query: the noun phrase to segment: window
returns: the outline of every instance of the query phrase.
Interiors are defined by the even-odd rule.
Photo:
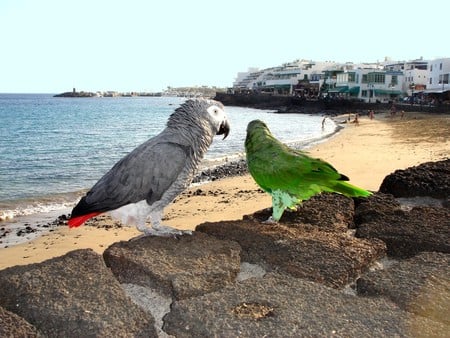
[[[383,73],[370,73],[368,74],[367,75],[367,81],[370,83],[385,83],[385,74]]]
[[[394,86],[398,84],[398,76],[396,75],[392,75],[391,80],[391,85]]]
[[[440,70],[442,70],[442,63],[440,63]]]

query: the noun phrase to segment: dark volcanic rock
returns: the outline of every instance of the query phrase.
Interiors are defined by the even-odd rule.
[[[255,220],[248,219],[240,221],[227,221],[212,223],[205,223],[197,226],[196,230],[207,233],[222,239],[226,239],[238,242],[242,249],[241,255],[242,261],[259,264],[268,270],[284,272],[296,277],[303,278],[335,287],[342,287],[353,280],[376,260],[385,255],[385,245],[379,240],[363,240],[352,237],[345,232],[338,232],[322,231],[316,226],[298,224],[295,228],[281,224],[264,224]]]
[[[121,283],[131,283],[152,288],[178,299],[199,295],[219,289],[234,281],[240,269],[240,246],[235,242],[220,240],[202,233],[195,233],[191,235],[187,235],[176,237],[156,237],[150,236],[126,242],[121,242],[111,245],[104,253],[105,262],[111,269]]]
[[[427,196],[442,199],[448,198],[450,194],[450,159],[436,162],[427,162],[414,167],[408,168],[404,170],[397,170],[393,173],[385,177],[380,187],[380,192],[392,194],[396,197],[404,197]]]
[[[387,195],[378,194],[361,202],[356,207],[355,217],[357,225],[356,236],[360,238],[378,238],[385,242],[388,250],[388,255],[396,257],[410,257],[422,251],[434,251],[450,253],[450,210],[445,208],[425,207],[416,207],[408,211],[402,210],[397,202]]]
[[[129,299],[100,256],[91,250],[75,250],[63,256],[48,260],[42,263],[11,267],[0,271],[0,305],[22,317],[37,328],[41,333],[48,337],[85,337],[89,336],[102,337],[123,337],[127,336],[144,337],[156,337],[153,318],[142,310]]]
[[[291,227],[305,227],[305,225],[310,225],[322,231],[336,231],[345,232],[350,228],[354,228],[354,223],[353,219],[354,213],[354,204],[353,200],[340,194],[330,193],[323,193],[305,201],[294,211],[286,210],[281,218],[280,222]],[[253,219],[262,222],[267,220],[272,213],[272,209],[270,208],[257,212],[252,215],[244,216],[244,219]]]
[[[357,227],[361,224],[370,222],[374,221],[378,221],[386,217],[386,215],[399,214],[404,214],[400,204],[392,195],[380,193],[375,193],[367,198],[356,199],[357,203],[356,203],[354,215],[354,220]]]
[[[406,313],[393,304],[383,299],[362,298],[348,295],[322,285],[284,275],[268,274],[262,279],[252,278],[220,291],[198,297],[177,301],[172,305],[170,313],[164,317],[164,331],[177,337],[329,337],[333,336],[344,337],[399,337],[422,336],[444,336],[448,329],[444,324]]]
[[[25,338],[25,337],[29,338],[38,337],[38,333],[35,327],[22,318],[15,314],[0,307],[0,337],[13,337],[17,338],[21,337]]]
[[[202,171],[197,175],[194,178],[192,182],[195,183],[206,181],[212,181],[223,178],[228,177],[239,176],[244,175],[248,173],[248,169],[247,164],[245,159],[241,159],[239,160],[233,161],[217,166],[213,168],[209,168]]]
[[[382,296],[391,300],[407,311],[450,325],[450,255],[439,253],[430,253],[422,253],[412,258],[400,261],[392,266],[382,270],[373,271],[362,276],[357,282],[357,290],[359,294],[370,296]]]

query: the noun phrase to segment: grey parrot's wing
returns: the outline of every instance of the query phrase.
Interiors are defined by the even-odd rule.
[[[146,200],[150,203],[159,200],[164,193],[178,177],[185,165],[190,152],[191,148],[170,142],[156,143],[148,142],[143,144],[118,162],[110,171],[101,178],[73,210],[72,215],[81,215],[93,212],[103,212],[113,210],[128,204]]]

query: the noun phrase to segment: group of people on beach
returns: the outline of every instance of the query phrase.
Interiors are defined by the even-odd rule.
[[[392,104],[390,111],[390,115],[392,119],[393,118],[395,117],[397,113],[397,109],[395,105],[396,104]],[[403,119],[404,115],[404,110],[401,110],[400,113],[400,118]]]
[[[355,113],[354,115],[354,119],[352,121],[352,115],[353,114],[349,113],[347,121],[349,123],[354,123],[355,125],[359,125],[359,113]]]
[[[358,112],[354,113],[348,113],[348,117],[346,123],[351,123],[356,125],[357,127],[359,124],[359,120],[360,114],[361,113]],[[397,116],[397,110],[395,104],[393,104],[390,109],[390,117],[393,118]],[[375,119],[375,112],[372,108],[367,111],[367,115],[371,121],[372,120]],[[405,114],[404,110],[400,110],[400,118],[403,119],[405,115]],[[322,121],[322,130],[324,130],[324,127],[327,116],[325,116]],[[352,120],[352,116],[353,114],[353,118]]]

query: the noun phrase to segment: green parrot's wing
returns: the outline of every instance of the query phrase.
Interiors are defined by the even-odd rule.
[[[294,150],[284,146],[276,158],[272,159],[270,167],[271,173],[267,176],[270,181],[270,185],[276,189],[284,190],[292,194],[296,195],[299,199],[304,200],[322,191],[332,191],[331,182],[341,179],[347,179],[346,177],[342,177],[331,165],[324,161],[310,157],[305,152]]]
[[[292,149],[281,143],[272,143],[266,158],[260,153],[255,156],[254,163],[249,163],[249,168],[256,182],[265,190],[269,192],[280,190],[295,196],[300,200],[305,200],[318,193],[324,191],[335,192],[341,192],[335,188],[337,181],[348,181],[347,177],[338,173],[336,169],[328,163],[322,160],[310,157],[306,152]]]

